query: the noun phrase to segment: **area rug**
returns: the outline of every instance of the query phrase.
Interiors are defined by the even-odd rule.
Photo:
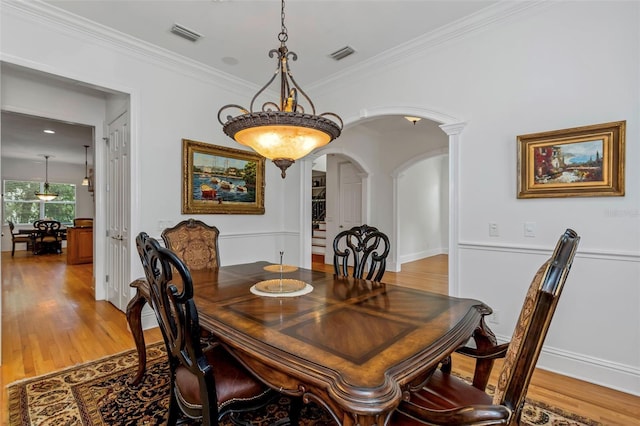
[[[51,425],[80,426],[114,425],[127,426],[156,425],[165,424],[169,397],[168,369],[163,344],[154,344],[147,347],[147,372],[142,383],[134,388],[128,384],[136,372],[138,359],[135,351],[129,351],[53,373],[13,383],[8,386],[9,426],[47,426]],[[522,425],[533,426],[594,426],[600,423],[536,402],[528,400],[524,410]],[[250,421],[257,426],[270,426],[286,417],[290,402],[288,397],[280,397],[261,410],[246,414],[243,420]],[[335,425],[331,418],[318,407],[310,404],[303,409],[301,424],[307,426],[324,426]],[[232,425],[230,421],[223,419],[223,426]]]

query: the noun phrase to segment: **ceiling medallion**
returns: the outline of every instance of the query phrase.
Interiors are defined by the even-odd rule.
[[[276,166],[280,168],[282,178],[286,178],[286,169],[298,159],[305,156],[315,149],[323,146],[340,136],[343,126],[342,119],[336,114],[329,112],[316,115],[315,108],[311,100],[295,81],[289,67],[289,60],[297,61],[297,54],[288,50],[286,44],[288,37],[285,25],[284,0],[281,0],[281,31],[278,36],[280,47],[269,52],[269,57],[277,56],[278,65],[272,77],[254,96],[248,109],[234,104],[225,105],[218,111],[218,120],[223,126],[224,133],[239,143],[249,147],[264,157],[273,161]],[[280,76],[280,96],[279,103],[268,101],[263,103],[261,110],[254,112],[254,104],[257,98],[271,85],[278,75]],[[229,109],[238,109],[241,113],[235,116],[229,115],[222,119],[223,111]],[[304,107],[298,102],[300,94],[310,107],[310,113],[305,113]],[[325,118],[330,116],[334,119]]]

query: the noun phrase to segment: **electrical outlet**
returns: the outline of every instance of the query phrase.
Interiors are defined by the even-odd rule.
[[[495,222],[489,222],[489,236],[492,237],[498,237],[499,235],[499,228],[497,223]]]
[[[499,311],[494,310],[492,314],[489,316],[488,317],[488,322],[494,324],[499,324],[500,318]]]

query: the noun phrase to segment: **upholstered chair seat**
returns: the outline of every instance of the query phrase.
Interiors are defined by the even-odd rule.
[[[32,249],[33,244],[33,240],[31,235],[27,234],[22,234],[14,232],[15,228],[14,222],[8,221],[12,239],[12,250],[11,255],[14,256],[15,252],[15,244],[25,243],[27,250]]]
[[[463,353],[483,359],[505,358],[493,396],[484,392],[485,381],[481,379],[482,389],[458,378],[450,373],[450,363],[444,369],[436,370],[420,389],[409,392],[392,417],[389,425],[396,426],[441,425],[459,426],[464,425],[507,425],[514,426],[519,424],[527,390],[549,327],[567,276],[570,270],[580,237],[572,230],[568,229],[560,238],[551,257],[537,271],[529,287],[511,340],[507,346],[500,345],[484,350],[468,351]]]
[[[270,389],[248,374],[244,368],[226,351],[220,345],[212,347],[204,353],[209,364],[214,366],[214,373],[216,377],[215,385],[219,412],[224,412],[224,407],[229,404],[260,399],[269,393]],[[181,403],[189,405],[196,409],[201,409],[202,405],[199,378],[187,368],[181,365],[176,368],[175,389],[177,398],[181,400]]]
[[[156,316],[167,349],[171,386],[167,424],[171,426],[177,425],[180,415],[199,420],[203,426],[217,425],[224,416],[228,415],[232,419],[236,413],[254,410],[264,406],[277,394],[249,372],[246,368],[229,353],[219,341],[203,343],[197,308],[193,299],[194,292],[191,274],[185,263],[171,250],[160,246],[157,240],[141,232],[135,240],[149,288],[150,304]]]

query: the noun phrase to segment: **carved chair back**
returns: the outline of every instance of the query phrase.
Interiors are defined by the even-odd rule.
[[[505,359],[498,381],[493,399],[493,403],[497,405],[505,405],[516,412],[516,421],[519,421],[527,390],[567,277],[572,265],[574,257],[580,238],[575,231],[568,229],[560,238],[550,259],[541,266],[534,277],[526,295],[513,335],[508,347]]]
[[[34,223],[34,228],[38,230],[39,234],[38,239],[42,242],[52,242],[59,241],[59,232],[61,228],[61,224],[59,221],[51,220],[39,220]]]
[[[386,268],[386,259],[389,253],[390,245],[388,237],[376,228],[365,224],[340,232],[335,238],[333,242],[334,258],[334,271],[336,275],[348,276],[350,266],[352,269],[352,276],[356,278],[364,278],[368,280],[381,281]],[[365,270],[367,273],[365,277]]]
[[[203,425],[217,425],[220,419],[228,413],[252,410],[259,406],[266,404],[271,397],[271,391],[247,373],[241,365],[225,351],[219,343],[210,341],[203,347],[202,336],[197,309],[193,299],[193,284],[191,275],[185,263],[171,250],[160,246],[157,240],[142,232],[136,239],[136,244],[149,286],[149,294],[150,302],[163,336],[169,360],[171,391],[168,425],[176,425],[180,411],[188,417],[201,420]]]
[[[511,341],[506,351],[506,356],[493,397],[455,377],[436,371],[421,389],[412,394],[409,401],[403,401],[390,424],[396,426],[433,425],[482,425],[493,424],[516,425],[520,423],[526,393],[542,347],[566,280],[571,267],[580,238],[572,229],[567,229],[558,242],[551,257],[539,268],[530,285]]]
[[[187,266],[191,270],[198,270],[208,268],[218,268],[220,264],[218,245],[219,230],[215,226],[211,226],[199,220],[189,219],[179,223],[173,227],[164,229],[161,235],[166,247],[172,250]]]

